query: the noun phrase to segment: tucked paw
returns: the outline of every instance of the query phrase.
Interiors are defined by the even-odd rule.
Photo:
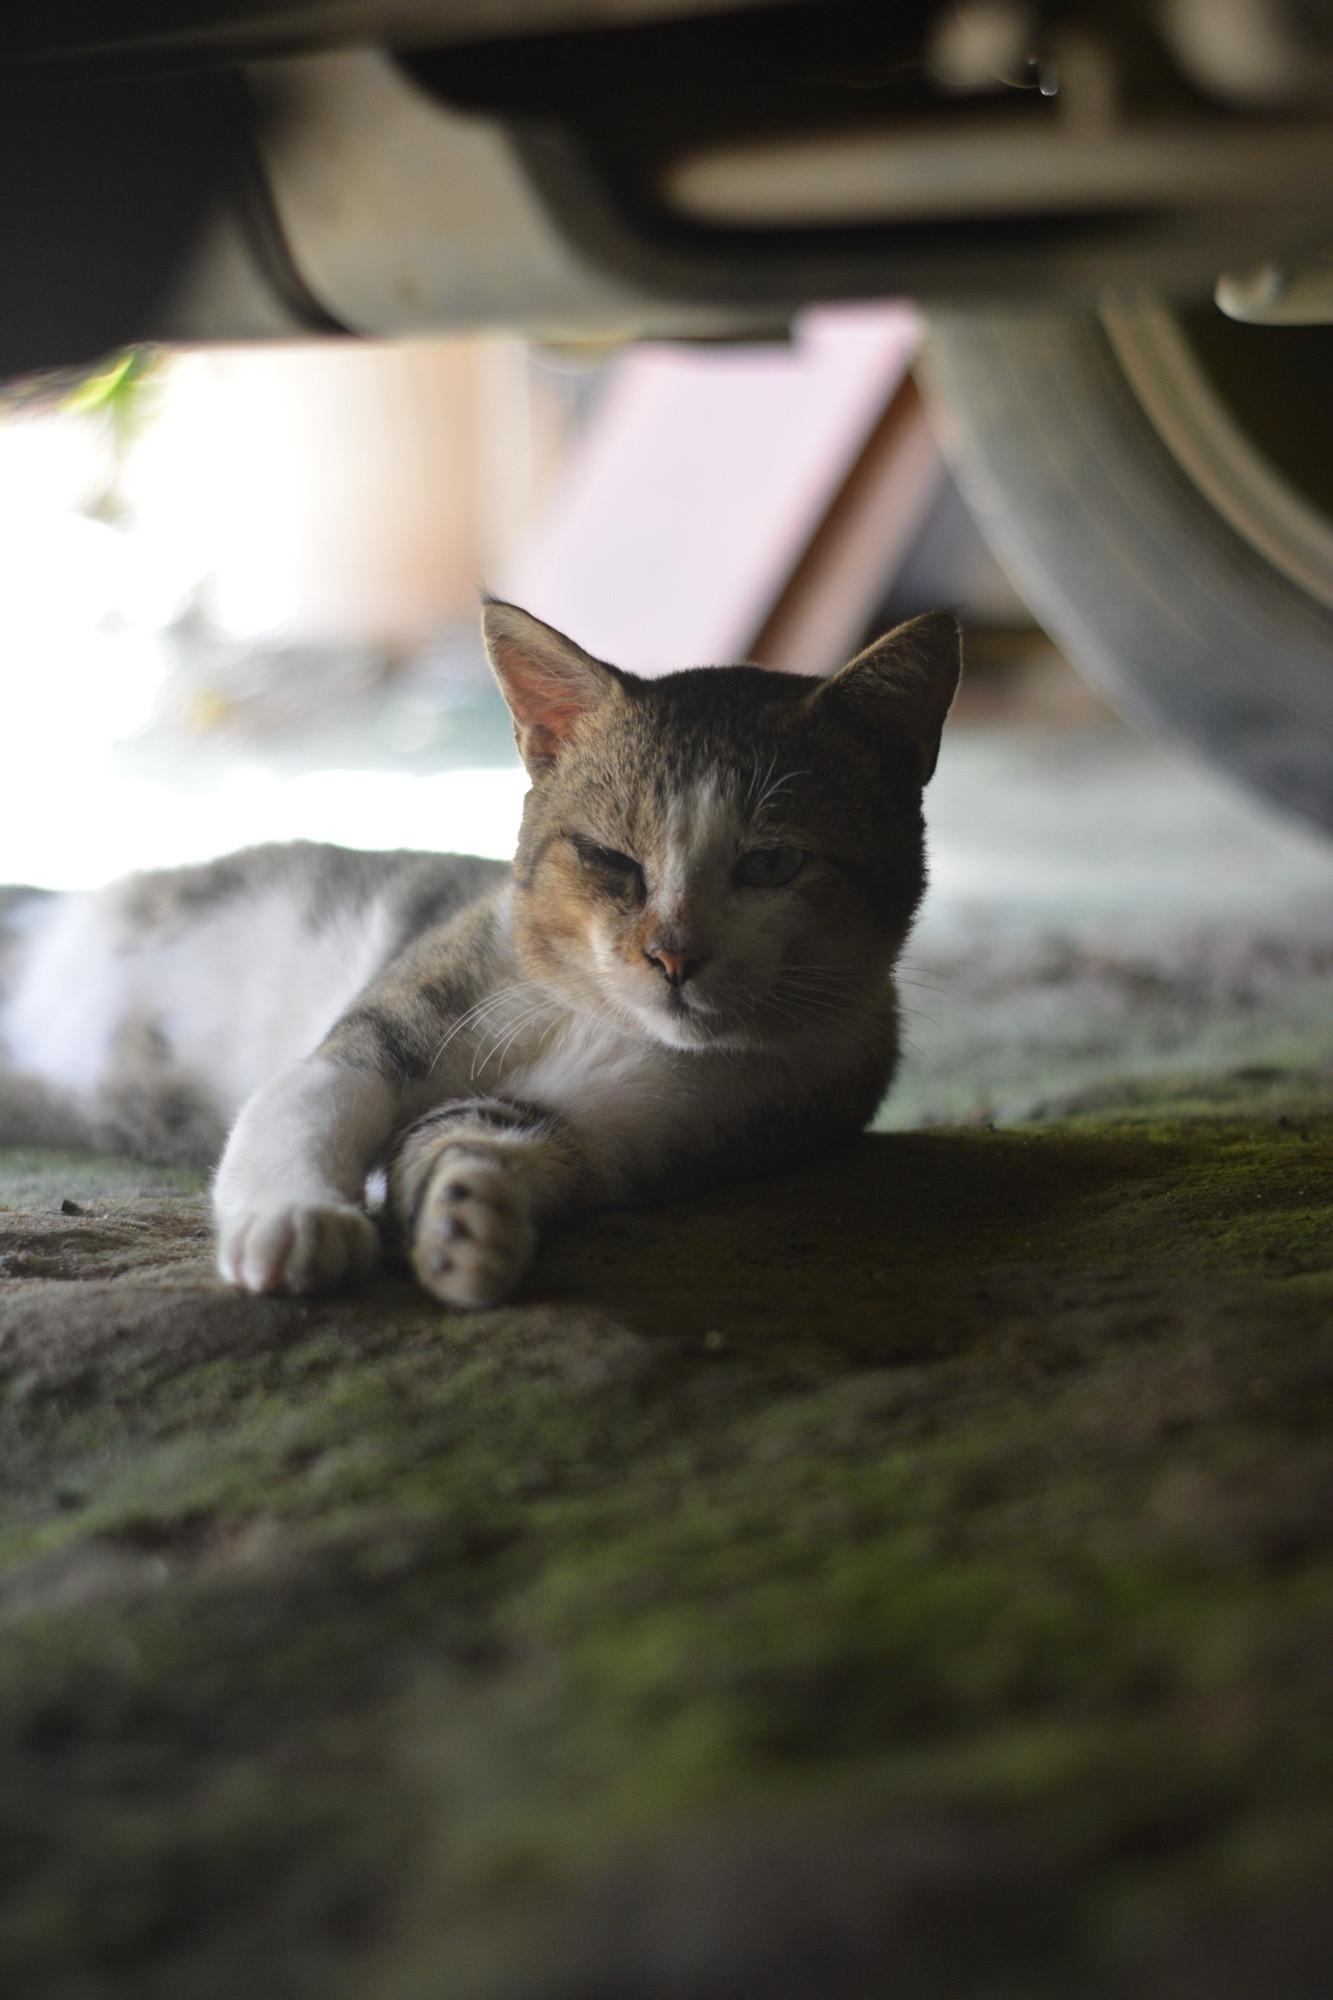
[[[294,1204],[270,1209],[243,1211],[227,1218],[220,1225],[218,1252],[219,1273],[231,1284],[251,1292],[309,1293],[329,1289],[364,1276],[376,1261],[380,1244],[377,1231],[366,1215],[352,1206]]]
[[[474,1154],[449,1153],[436,1168],[420,1212],[412,1244],[412,1266],[424,1287],[447,1305],[460,1308],[478,1308],[496,1304],[510,1293],[530,1261],[537,1242],[523,1190],[513,1176],[499,1163]]]

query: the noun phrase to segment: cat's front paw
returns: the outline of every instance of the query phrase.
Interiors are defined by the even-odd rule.
[[[536,1233],[529,1218],[527,1200],[521,1185],[502,1164],[477,1154],[450,1152],[437,1165],[419,1213],[412,1241],[412,1264],[420,1283],[438,1299],[455,1308],[479,1308],[494,1305],[508,1296],[529,1264],[536,1245]]]
[[[349,1205],[290,1205],[240,1211],[220,1221],[217,1262],[222,1278],[241,1289],[255,1293],[278,1292],[302,1294],[326,1290],[367,1275],[377,1259],[380,1241],[375,1226],[363,1212]]]

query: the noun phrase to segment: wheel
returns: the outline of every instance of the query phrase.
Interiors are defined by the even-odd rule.
[[[1025,601],[1075,663],[1124,711],[1210,760],[1286,810],[1333,832],[1333,426],[1333,328],[1240,327],[1209,307],[1184,311],[1141,299],[1093,315],[992,313],[940,316],[932,324],[926,365],[947,450],[984,531]]]

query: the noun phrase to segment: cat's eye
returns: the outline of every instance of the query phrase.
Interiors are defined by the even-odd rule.
[[[789,847],[775,848],[749,851],[740,857],[735,868],[733,878],[737,885],[758,888],[775,888],[784,886],[793,880],[805,862],[806,856],[802,850]]]
[[[641,886],[643,881],[641,865],[630,856],[617,850],[576,839],[575,844],[582,859],[599,871],[618,880],[623,886]]]

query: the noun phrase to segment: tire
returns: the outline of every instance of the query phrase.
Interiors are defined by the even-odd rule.
[[[1333,329],[1238,328],[1220,336],[1205,314],[1189,317],[1145,301],[1097,315],[942,315],[932,323],[926,365],[946,450],[985,534],[1021,596],[1078,668],[1128,715],[1212,762],[1287,811],[1333,833],[1333,511],[1298,467],[1296,479],[1274,458],[1283,437],[1308,440],[1319,410],[1262,411],[1302,393],[1296,354],[1333,357]],[[1327,364],[1308,380],[1333,379]]]

